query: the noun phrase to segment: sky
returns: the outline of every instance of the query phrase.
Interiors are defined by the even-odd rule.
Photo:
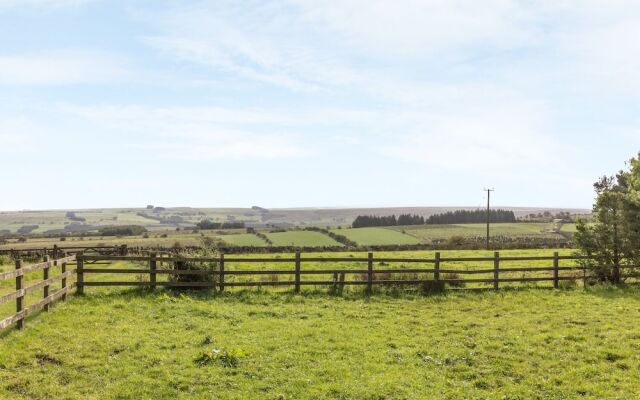
[[[481,206],[485,201],[484,187],[496,188],[491,200],[497,205],[512,206],[590,208],[593,201],[592,183],[603,174],[613,174],[640,150],[640,2],[623,0],[594,1],[428,0],[125,1],[75,0],[0,0],[0,210],[145,206],[246,207]]]

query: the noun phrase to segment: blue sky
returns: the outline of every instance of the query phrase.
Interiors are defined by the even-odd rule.
[[[0,0],[0,166],[3,194],[0,198],[0,210],[24,209],[143,206],[149,203],[171,206],[261,206],[272,207],[347,206],[478,206],[484,204],[483,186],[495,187],[495,204],[515,206],[591,207],[593,181],[601,175],[615,172],[640,149],[640,46],[640,3],[633,1],[465,1],[459,0],[333,1],[176,1]]]

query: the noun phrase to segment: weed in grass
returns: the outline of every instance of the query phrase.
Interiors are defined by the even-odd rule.
[[[204,366],[218,363],[224,367],[229,368],[237,368],[239,365],[241,360],[247,357],[247,353],[241,349],[234,349],[229,351],[218,349],[213,349],[209,351],[202,352],[193,359],[195,363],[200,366]]]

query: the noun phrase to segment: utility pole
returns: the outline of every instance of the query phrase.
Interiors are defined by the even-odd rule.
[[[490,250],[490,193],[495,190],[492,188],[484,188],[486,189],[482,189],[487,192],[487,205],[486,226],[486,246],[487,250]]]

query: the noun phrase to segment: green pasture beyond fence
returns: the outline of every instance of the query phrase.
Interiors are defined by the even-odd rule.
[[[77,294],[83,294],[86,287],[109,286],[140,286],[154,289],[160,286],[178,288],[207,288],[222,291],[229,287],[291,286],[297,294],[302,286],[328,286],[340,289],[347,285],[364,285],[369,294],[376,285],[424,285],[435,289],[470,284],[484,285],[488,288],[498,290],[503,282],[552,282],[555,289],[562,280],[585,281],[589,278],[586,268],[575,265],[575,261],[587,258],[575,256],[560,256],[557,251],[551,256],[500,256],[500,252],[495,252],[493,257],[441,257],[438,251],[433,258],[402,258],[376,257],[372,252],[365,257],[305,257],[299,251],[291,258],[271,257],[227,257],[223,254],[214,258],[186,258],[167,255],[124,256],[120,255],[88,254],[81,252],[74,255],[57,259],[57,253],[51,260],[47,254],[42,262],[24,267],[20,259],[15,260],[15,270],[0,274],[0,281],[14,279],[16,291],[0,296],[0,305],[15,300],[17,313],[0,321],[0,330],[15,323],[19,329],[24,327],[25,317],[41,309],[48,310],[49,304],[59,299],[63,300],[74,287]],[[488,263],[491,268],[465,269],[447,268],[446,263]],[[234,269],[232,265],[240,263],[244,265],[276,264],[283,267],[278,269]],[[175,277],[181,275],[203,275],[208,279],[200,279],[195,282],[177,279],[169,280],[157,279],[162,275]],[[42,290],[42,300],[28,306],[24,304],[26,294]],[[549,266],[521,267],[511,265],[525,261],[549,262]],[[24,276],[42,270],[42,278],[24,285]],[[357,263],[362,268],[330,268],[339,263]],[[119,277],[124,275],[135,276],[135,280],[107,280],[108,275]],[[116,262],[139,266],[135,268],[113,268],[111,264]],[[61,288],[53,293],[49,292],[50,284],[61,280]],[[207,268],[195,269],[189,266],[208,264]],[[180,269],[173,267],[178,262],[188,267]],[[390,268],[391,264],[402,264],[402,268]],[[305,263],[314,263],[314,268],[305,268]],[[329,268],[315,268],[319,264],[327,264]],[[252,278],[266,277],[270,278],[256,281]],[[571,266],[560,264],[571,260]],[[635,266],[624,267],[633,270]],[[309,279],[310,275],[319,279]],[[475,279],[474,276],[486,275]],[[415,265],[415,269],[406,266]]]

